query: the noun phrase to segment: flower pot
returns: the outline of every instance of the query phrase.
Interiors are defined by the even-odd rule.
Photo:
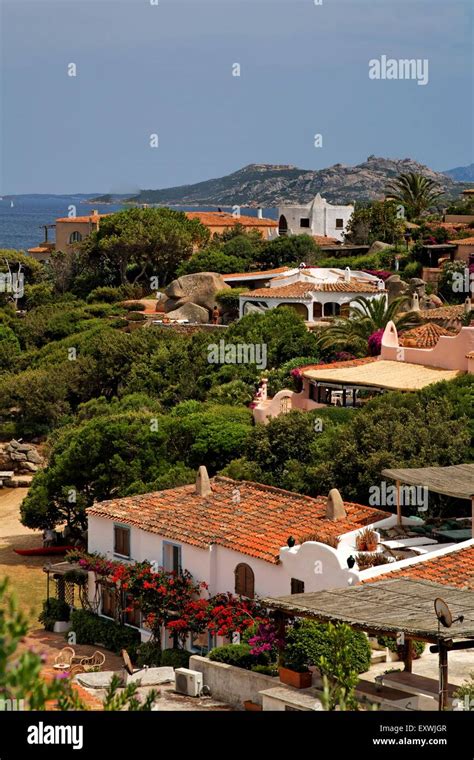
[[[61,621],[55,621],[53,631],[57,633],[63,633],[68,632],[71,628],[71,622]]]
[[[299,672],[283,667],[279,667],[279,673],[280,681],[292,687],[302,689],[309,688],[312,684],[312,673],[309,671],[303,672]]]
[[[262,705],[256,703],[251,700],[247,700],[243,703],[246,711],[262,711]]]

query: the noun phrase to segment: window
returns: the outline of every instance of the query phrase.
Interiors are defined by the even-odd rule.
[[[119,555],[125,557],[130,557],[130,530],[131,529],[115,525],[114,528],[114,554]]]
[[[141,624],[141,613],[139,608],[137,604],[131,595],[126,595],[124,601],[124,606],[127,611],[125,612],[124,621],[127,624],[135,627],[140,628]]]
[[[310,219],[308,218],[300,218],[300,227],[303,228],[309,228],[310,226]]]
[[[70,234],[69,241],[70,244],[83,241],[82,240],[82,235],[80,232],[76,231]]]
[[[165,542],[163,542],[163,566],[165,570],[177,573],[181,573],[181,546]]]
[[[239,563],[235,569],[235,592],[236,594],[250,598],[254,598],[255,592],[255,584],[254,573],[251,567],[244,563]]]
[[[336,225],[335,223],[336,229],[343,229],[344,225],[344,222],[342,218],[336,218]]]
[[[115,619],[116,617],[117,603],[116,596],[115,587],[103,584],[101,587],[102,594],[101,595],[101,611],[102,615]]]
[[[291,578],[291,594],[295,594],[304,593],[305,587],[305,585],[303,581],[293,578]]]

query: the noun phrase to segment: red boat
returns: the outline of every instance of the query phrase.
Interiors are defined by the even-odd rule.
[[[14,549],[15,553],[16,553],[22,556],[37,556],[58,555],[62,555],[71,550],[77,547],[73,546],[66,545],[62,546],[39,547],[30,549]]]

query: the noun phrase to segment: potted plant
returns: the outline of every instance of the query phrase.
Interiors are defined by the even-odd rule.
[[[57,632],[65,632],[69,630],[71,626],[70,619],[70,606],[65,602],[52,597],[43,602],[43,609],[39,616],[39,621],[44,624],[45,630]]]
[[[356,547],[359,552],[365,552],[363,551],[371,552],[376,551],[378,544],[379,537],[377,533],[370,528],[365,528],[358,533],[356,537]]]
[[[310,659],[306,643],[299,627],[295,626],[288,633],[287,638],[287,642],[280,656],[279,671],[279,676],[281,682],[299,689],[309,688],[312,683],[312,673],[309,669]]]

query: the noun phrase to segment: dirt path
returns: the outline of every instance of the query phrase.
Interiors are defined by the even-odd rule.
[[[23,557],[14,552],[14,548],[33,548],[42,545],[42,536],[41,531],[33,531],[20,524],[20,505],[29,490],[25,488],[0,490],[0,577],[9,576],[11,586],[16,592],[20,608],[30,617],[37,626],[37,616],[46,592],[46,577],[42,570],[45,563],[45,557]]]

